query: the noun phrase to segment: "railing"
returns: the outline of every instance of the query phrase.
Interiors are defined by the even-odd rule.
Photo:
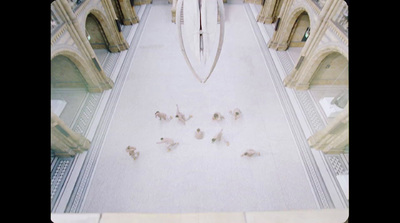
[[[63,23],[53,5],[51,5],[51,34],[53,34],[60,28]]]
[[[322,9],[325,4],[327,0],[312,0],[313,3],[316,4],[319,9]]]
[[[53,5],[51,3],[51,33],[52,35],[60,28],[63,23]],[[73,12],[75,12],[82,4],[82,3],[86,1],[87,0],[67,0]]]
[[[343,0],[340,7],[342,8],[340,9],[335,17],[333,17],[332,21],[343,34],[348,35],[348,7],[347,3]],[[321,11],[322,9],[327,1],[328,0],[309,0],[312,1]]]
[[[73,12],[76,12],[78,8],[82,5],[82,3],[86,1],[87,0],[67,0],[69,3]]]
[[[346,2],[344,0],[342,3],[342,9],[340,10],[339,11],[335,18],[334,16],[333,22],[344,34],[348,35],[348,6]]]

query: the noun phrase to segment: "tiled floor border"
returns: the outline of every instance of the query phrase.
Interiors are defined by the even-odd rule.
[[[74,163],[78,156],[72,157],[56,157],[52,156],[51,179],[51,209],[55,208],[59,197],[62,193],[62,188],[68,178],[69,172]],[[71,129],[76,132],[82,135],[87,136],[87,130],[88,130],[98,106],[103,93],[90,93],[88,92],[85,97],[81,106],[75,118],[71,125]],[[117,60],[121,53],[106,53],[106,56],[103,56],[100,60],[102,66],[107,76],[109,76],[115,64],[116,58]],[[122,29],[126,31],[126,30],[130,31],[132,27],[123,26]]]
[[[61,223],[135,223],[139,222],[152,223],[232,223],[307,223],[330,223],[347,222],[349,214],[348,209],[320,209],[316,210],[303,210],[281,211],[249,212],[220,212],[198,213],[178,213],[174,214],[158,213],[100,213],[60,214],[52,214],[51,218],[54,222]]]
[[[300,91],[292,90],[294,97],[295,95],[294,101],[296,101],[300,108],[302,114],[306,121],[307,129],[311,135],[326,127],[326,122],[323,118],[318,109],[315,101],[310,91]],[[325,154],[319,151],[317,151],[318,155],[322,158],[330,175],[330,179],[335,183],[335,191],[341,195],[341,202],[343,206],[348,207],[348,201],[340,187],[339,183],[336,177],[337,175],[348,171],[348,161],[344,155],[340,154]],[[264,47],[263,51],[273,53],[275,54],[279,61],[273,60],[276,65],[280,67],[281,73],[280,78],[281,84],[282,82],[284,77],[290,73],[297,61],[294,61],[288,51],[275,51],[271,52],[267,47]],[[271,38],[274,32],[273,27],[269,24],[257,23],[254,28],[260,31],[257,35],[261,34],[258,39],[263,42],[259,45],[266,45],[265,39],[261,33],[264,30],[264,36],[266,35],[268,39]],[[257,6],[253,4],[245,4],[246,10],[251,21],[258,15],[260,8],[257,11]],[[297,127],[307,130],[300,125]],[[334,207],[334,204],[327,206],[330,207]],[[280,87],[279,81],[278,79],[277,83]],[[338,168],[342,171],[337,171]],[[324,208],[328,208],[325,205]],[[279,74],[276,75],[278,78]]]
[[[306,138],[289,97],[283,84],[279,73],[265,41],[259,28],[249,4],[244,4],[244,7],[252,27],[261,49],[267,69],[270,71],[270,75],[276,90],[278,96],[284,109],[285,115],[290,125],[291,130],[299,151],[300,156],[303,162],[305,170],[309,178],[317,203],[320,208],[334,208],[334,205],[320,172],[317,164],[306,140]]]
[[[87,188],[90,183],[92,175],[96,165],[98,156],[101,152],[101,148],[108,130],[108,127],[112,119],[120,93],[121,93],[126,78],[129,71],[132,59],[141,36],[142,31],[145,26],[146,20],[151,8],[151,5],[145,5],[144,11],[136,31],[130,44],[130,47],[126,55],[116,78],[114,86],[111,92],[104,92],[109,94],[109,96],[99,123],[93,138],[91,147],[88,152],[83,163],[82,167],[67,205],[65,212],[69,213],[77,213],[79,212],[85,197]]]
[[[82,160],[87,158],[88,152],[85,152],[74,157],[61,158],[57,157],[51,157],[51,208],[52,212],[55,212],[65,189],[65,186],[70,179],[71,171],[75,168],[74,166],[80,167],[82,163]],[[92,126],[94,121],[95,114],[99,109],[101,100],[104,100],[104,92],[102,93],[88,93],[76,117],[71,126],[72,130],[85,136],[91,140],[92,137],[87,135],[94,135],[89,130],[98,126]],[[122,59],[126,55],[125,51],[120,53],[107,53],[104,57],[102,54],[101,63],[107,76],[111,78],[115,72],[118,66],[117,62],[121,56]],[[133,40],[130,42],[136,46],[136,42],[134,40],[135,35],[140,37],[140,33],[136,34],[136,30],[140,24],[139,25],[125,26],[122,27],[123,36],[128,40]],[[146,5],[135,7],[138,13],[141,7],[145,9]],[[78,165],[77,160],[81,161]],[[135,51],[134,49],[130,51]]]

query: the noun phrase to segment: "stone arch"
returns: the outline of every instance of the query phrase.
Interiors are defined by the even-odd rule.
[[[319,49],[315,55],[311,58],[310,62],[310,66],[306,67],[304,71],[305,75],[302,82],[306,82],[310,84],[318,84],[318,82],[312,82],[322,73],[321,69],[337,69],[335,73],[336,75],[334,78],[335,81],[331,82],[327,80],[326,83],[320,82],[320,84],[333,84],[336,80],[336,84],[341,84],[345,85],[348,84],[348,52],[337,45],[326,45]],[[335,67],[329,67],[324,63],[329,63],[328,59],[329,61],[335,61],[339,63],[334,65]],[[341,80],[336,79],[341,76]]]
[[[257,21],[260,22],[264,23],[271,24],[275,22],[278,16],[283,4],[283,0],[270,0],[268,1],[264,1],[262,4],[262,8],[257,18]]]
[[[275,22],[279,14],[279,13],[281,10],[283,3],[284,0],[274,0],[272,1],[273,7],[270,7],[273,9],[272,14],[272,19],[271,23]],[[265,5],[265,2],[264,3]]]
[[[52,63],[51,78],[53,78],[53,75],[60,75],[52,72],[58,70],[57,65],[55,63],[53,68],[53,62],[54,58],[63,60],[62,63],[63,62],[67,64],[72,63],[70,67],[71,68],[76,68],[76,71],[72,74],[76,77],[71,77],[75,80],[81,80],[81,83],[60,83],[56,83],[52,83],[52,87],[62,86],[65,87],[82,87],[86,89],[87,91],[87,87],[91,84],[90,83],[87,78],[87,65],[83,62],[84,60],[79,54],[69,49],[61,49],[57,51],[52,53],[51,58]],[[64,60],[66,57],[67,60]]]
[[[93,49],[104,48],[110,51],[109,47],[114,44],[111,43],[113,42],[112,35],[113,31],[109,28],[106,17],[103,13],[96,9],[92,9],[87,12],[84,23],[84,31],[87,38],[91,31],[92,35],[89,41]],[[92,27],[87,27],[89,25]],[[91,30],[86,30],[88,29],[93,29]],[[104,42],[101,41],[104,40]],[[91,24],[94,23],[96,24]]]
[[[288,47],[291,46],[304,46],[304,43],[299,43],[296,45],[292,43],[293,38],[296,38],[296,42],[299,35],[299,34],[304,35],[305,31],[306,31],[307,27],[303,27],[304,25],[308,25],[310,32],[310,36],[313,31],[313,21],[310,16],[306,8],[302,7],[297,7],[299,8],[294,9],[288,17],[289,18],[287,21],[283,31],[282,42],[286,43]],[[299,20],[301,17],[303,21]],[[301,27],[298,26],[301,25]],[[300,24],[303,23],[305,24]]]
[[[123,6],[121,4],[125,1],[123,0],[111,0],[112,5],[115,13],[119,21],[121,21],[122,24],[124,20],[125,15],[124,17],[124,15],[122,9]]]
[[[113,7],[119,22],[124,25],[130,25],[135,24],[139,22],[139,19],[136,13],[134,6],[134,2],[131,0],[111,0]]]

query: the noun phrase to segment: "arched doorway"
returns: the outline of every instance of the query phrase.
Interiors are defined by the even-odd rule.
[[[122,24],[124,20],[124,17],[121,7],[120,1],[117,0],[113,0],[111,1],[115,12],[118,20],[118,22],[119,20]]]
[[[91,13],[87,16],[85,25],[86,35],[93,49],[107,49],[109,52],[109,45],[110,45],[103,28],[100,22],[96,17],[96,16]]]
[[[262,6],[262,8],[257,18],[257,22],[268,23],[266,24],[271,24],[276,22],[280,11],[282,7],[282,4],[283,0],[271,0],[269,1],[265,1],[261,4]]]
[[[296,19],[292,27],[288,40],[288,46],[291,47],[303,47],[308,38],[310,34],[310,20],[308,15],[306,11],[303,11]]]
[[[272,19],[271,23],[274,23],[279,15],[280,11],[282,7],[282,4],[283,0],[275,0],[275,3],[273,9],[272,15]],[[263,3],[266,4],[266,2]]]
[[[81,71],[78,68],[67,56],[59,55],[54,57],[51,61],[51,88],[86,88],[86,82],[82,75]]]
[[[132,0],[111,0],[112,5],[118,21],[120,25],[130,25],[135,24],[139,22],[139,19],[136,13],[134,6],[134,1]]]
[[[77,114],[81,105],[88,93],[87,86],[88,85],[82,73],[84,71],[79,69],[80,65],[73,62],[78,58],[70,60],[69,56],[59,54],[51,60],[51,111],[54,113],[64,121],[66,125],[71,126],[74,121]]]
[[[342,54],[336,51],[331,51],[322,59],[317,59],[316,63],[320,62],[312,74],[311,78],[309,81],[310,88],[309,89],[311,94],[314,98],[314,100],[318,102],[321,113],[325,114],[327,123],[332,122],[337,115],[342,111],[348,102],[348,77],[349,73],[348,68],[348,59]]]
[[[337,52],[332,52],[325,57],[320,63],[318,67],[313,74],[309,85],[339,85],[348,86],[348,59],[341,54]]]

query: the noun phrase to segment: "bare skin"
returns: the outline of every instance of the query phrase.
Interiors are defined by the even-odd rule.
[[[202,131],[198,128],[195,133],[195,138],[200,139],[202,139],[204,136],[204,132]]]
[[[190,115],[189,114],[189,118],[186,119],[184,114],[179,111],[178,105],[176,105],[177,109],[176,115],[175,117],[184,124],[187,123],[185,122],[189,120],[194,116]]]
[[[229,141],[225,140],[222,136],[222,133],[223,129],[221,129],[221,131],[216,135],[212,138],[212,143],[214,143],[214,142],[223,140],[227,145],[228,147],[229,145]]]
[[[136,148],[131,146],[128,146],[126,149],[126,150],[133,159],[136,160],[139,156],[140,152],[136,152]]]
[[[158,142],[157,143],[157,144],[161,144],[164,143],[168,145],[167,148],[168,151],[171,151],[172,147],[179,145],[179,142],[174,142],[174,140],[170,138],[161,138],[160,140],[162,141]]]
[[[233,111],[229,111],[230,114],[234,116],[235,120],[236,120],[241,117],[242,112],[237,108],[236,107]]]
[[[158,111],[155,113],[155,118],[157,118],[157,117],[161,120],[168,120],[168,121],[172,119],[172,116],[169,117],[171,118],[167,118],[167,115],[164,113],[162,113]]]
[[[255,155],[256,155],[260,156],[260,152],[258,152],[252,149],[248,149],[246,152],[241,155],[242,157],[245,156],[251,157]]]
[[[213,115],[212,119],[215,120],[219,121],[224,119],[224,116],[220,115],[222,114],[218,112],[215,112]]]

